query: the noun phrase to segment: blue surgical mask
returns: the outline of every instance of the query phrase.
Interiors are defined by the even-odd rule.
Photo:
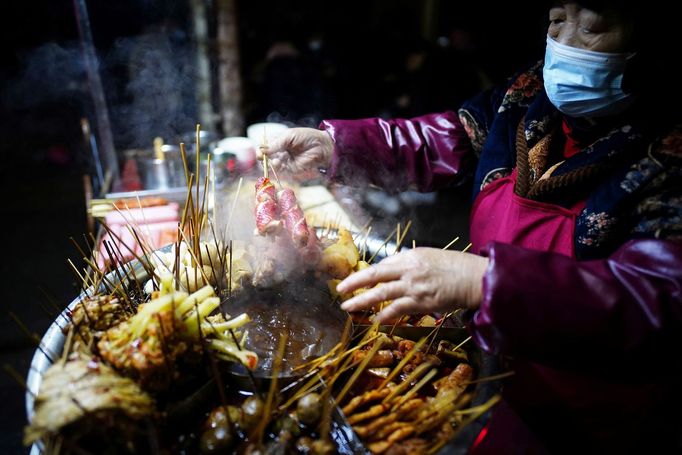
[[[623,92],[622,83],[626,63],[635,54],[629,53],[612,53],[598,52],[575,48],[561,44],[548,35],[543,72],[544,85],[548,98],[557,109],[568,116],[577,117],[600,117],[618,114],[628,107],[634,100],[633,95]]]

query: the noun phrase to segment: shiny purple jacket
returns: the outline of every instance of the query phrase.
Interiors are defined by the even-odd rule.
[[[540,252],[500,243],[492,243],[486,251],[491,263],[483,280],[484,301],[472,317],[470,327],[476,343],[487,351],[536,362],[563,371],[589,372],[587,381],[577,379],[564,385],[564,392],[575,385],[577,395],[582,381],[594,392],[627,385],[634,381],[676,382],[682,365],[678,351],[682,344],[682,243],[678,240],[636,239],[625,242],[610,255],[597,260],[579,261],[548,252]],[[348,183],[369,182],[391,190],[411,188],[427,191],[458,184],[470,176],[475,159],[469,137],[455,112],[446,112],[405,120],[399,119],[327,120],[320,126],[332,136],[335,146],[328,177]],[[643,428],[643,420],[628,417],[658,411],[658,404],[641,412],[623,413],[628,419],[619,419],[611,413],[603,419],[586,423],[567,414],[570,425],[586,425],[605,430],[589,431],[592,447],[633,448],[647,437],[637,433],[632,425]],[[616,400],[604,392],[596,406],[608,407],[621,401],[623,393]],[[585,442],[576,437],[572,442],[578,445]],[[557,399],[571,401],[570,394]],[[681,383],[670,389],[681,388]]]

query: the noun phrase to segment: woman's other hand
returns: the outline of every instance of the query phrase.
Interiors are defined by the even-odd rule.
[[[350,293],[357,289],[365,287],[372,288],[344,302],[341,308],[351,312],[367,310],[386,300],[394,301],[377,315],[377,320],[384,323],[406,314],[444,312],[459,308],[477,309],[482,300],[482,280],[488,264],[488,259],[473,254],[429,248],[417,248],[388,257],[375,265],[349,276],[337,286],[338,293]]]
[[[328,133],[312,128],[292,128],[285,131],[271,142],[265,151],[270,161],[270,165],[278,172],[289,174],[300,181],[315,176],[319,168],[327,168],[330,162],[334,145],[332,140]],[[258,150],[258,160],[263,158],[263,149]]]

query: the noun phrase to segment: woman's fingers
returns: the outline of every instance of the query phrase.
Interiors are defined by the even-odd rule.
[[[394,321],[407,314],[411,314],[421,312],[416,302],[412,297],[402,297],[395,300],[376,315],[375,321],[382,323],[386,323]]]
[[[414,251],[408,250],[396,254],[390,255],[380,261],[379,264],[384,265],[388,265],[403,264],[403,266],[412,261],[411,257],[414,255]]]
[[[291,147],[292,136],[290,130],[286,130],[271,140],[266,148],[258,147],[257,150],[257,155],[258,159],[263,159],[263,152],[265,151],[269,158],[282,153],[286,153],[287,149]]]
[[[337,285],[337,292],[342,293],[349,293],[363,287],[372,287],[378,283],[383,282],[391,281],[401,278],[405,268],[398,265],[386,265],[383,262],[352,274]]]
[[[352,312],[361,311],[372,307],[382,302],[395,299],[402,297],[406,294],[407,289],[404,281],[392,281],[373,288],[353,297],[342,304],[341,308],[347,311]]]

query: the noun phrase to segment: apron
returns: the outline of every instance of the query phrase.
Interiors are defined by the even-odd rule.
[[[575,258],[575,251],[573,242],[576,219],[587,203],[583,200],[568,208],[523,198],[514,193],[517,171],[515,167],[510,175],[496,180],[486,186],[479,194],[472,207],[470,237],[473,252],[480,254],[482,249],[492,240],[542,251],[549,251]]]
[[[578,425],[586,429],[588,444],[582,447],[587,450],[601,445],[601,428],[605,415],[596,416],[593,412],[586,422],[573,421],[576,415],[582,416],[586,408],[595,409],[618,407],[624,397],[634,398],[637,394],[630,386],[602,380],[598,377],[576,371],[561,370],[519,359],[512,361],[506,368],[515,371],[515,375],[505,382],[502,405],[493,414],[487,426],[471,448],[471,453],[477,454],[484,453],[546,453],[545,447],[556,445],[556,433],[546,431],[547,416],[554,416],[553,426]],[[574,235],[576,219],[585,206],[585,201],[580,201],[568,208],[523,198],[514,193],[517,172],[515,168],[510,175],[493,181],[480,192],[472,207],[470,237],[473,252],[480,254],[482,249],[492,240],[536,250],[557,253],[575,258]],[[555,419],[557,415],[570,416],[565,423]]]

